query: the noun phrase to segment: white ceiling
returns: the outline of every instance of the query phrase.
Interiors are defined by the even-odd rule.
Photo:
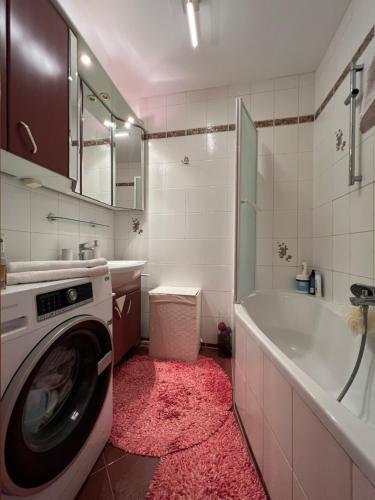
[[[126,99],[131,101],[141,97],[264,79],[292,74],[312,71],[316,69],[348,5],[351,0],[201,0],[199,10],[199,27],[200,41],[198,49],[193,50],[190,43],[186,16],[183,11],[181,0],[58,0]]]

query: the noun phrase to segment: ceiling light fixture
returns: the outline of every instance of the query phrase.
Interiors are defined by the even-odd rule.
[[[134,124],[135,120],[133,116],[129,116],[127,120],[130,124]]]
[[[115,134],[116,139],[117,138],[121,137],[125,137],[129,136],[129,132],[119,132]]]
[[[190,34],[191,42],[193,49],[197,48],[198,44],[198,38],[197,25],[195,9],[193,0],[187,0],[186,5],[186,9],[187,13],[189,30]]]
[[[87,66],[91,65],[91,60],[90,56],[86,54],[82,54],[80,58],[80,59],[83,64]]]
[[[115,128],[116,126],[117,125],[113,122],[109,120],[104,120],[104,125],[108,128]]]
[[[131,123],[129,122],[125,122],[124,126],[126,129],[130,129],[131,127]]]

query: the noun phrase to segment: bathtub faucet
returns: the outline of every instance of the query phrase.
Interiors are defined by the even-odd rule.
[[[355,306],[375,306],[375,287],[370,286],[362,284],[353,284],[350,289],[354,296],[355,297],[350,297],[350,302]]]

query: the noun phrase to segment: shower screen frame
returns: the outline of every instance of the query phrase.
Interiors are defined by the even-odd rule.
[[[258,210],[256,203],[256,195],[258,144],[258,132],[254,123],[241,97],[236,98],[236,180],[235,184],[236,188],[235,205],[235,237],[234,288],[234,303],[240,303],[243,298],[248,294],[240,294],[240,273],[241,251],[241,207],[245,204],[254,210],[253,241],[254,248],[253,251],[253,262],[249,261],[249,265],[253,267],[254,282],[252,288],[249,282],[249,294],[255,288],[256,251],[256,213]],[[255,180],[255,191],[254,200],[242,200],[241,193],[242,182],[244,181],[241,162],[242,158],[242,143],[241,145],[242,127],[241,120],[242,116],[243,111],[253,128],[255,133],[254,158],[255,156],[255,172],[253,176]]]

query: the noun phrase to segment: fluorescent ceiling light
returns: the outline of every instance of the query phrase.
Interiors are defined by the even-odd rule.
[[[129,132],[119,132],[115,134],[116,139],[117,138],[121,137],[125,137],[129,136]]]
[[[194,5],[192,0],[187,0],[186,7],[187,11],[188,23],[192,47],[195,48],[198,46],[198,36],[197,29],[196,16],[194,8]]]
[[[82,54],[80,58],[81,61],[84,65],[89,66],[91,64],[91,60],[90,56],[86,54]]]

